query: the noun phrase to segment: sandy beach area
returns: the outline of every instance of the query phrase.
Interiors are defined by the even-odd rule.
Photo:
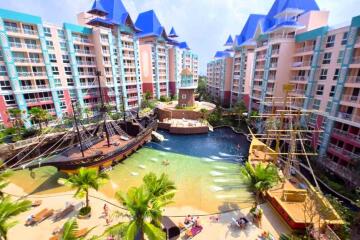
[[[268,203],[260,205],[264,212],[261,229],[253,225],[249,226],[245,230],[241,230],[232,224],[232,218],[237,218],[248,215],[250,208],[246,208],[239,211],[224,213],[219,215],[219,221],[215,221],[209,216],[201,216],[200,218],[204,228],[202,232],[194,238],[199,240],[256,239],[264,231],[269,231],[278,240],[280,233],[289,233],[290,230],[288,226],[272,208]],[[8,234],[9,240],[18,240],[22,239],[31,240],[45,240],[50,238],[54,229],[61,226],[70,218],[76,216],[76,210],[65,218],[55,222],[51,217],[37,225],[33,226],[25,226],[24,224],[28,216],[37,213],[45,208],[57,210],[63,209],[67,203],[73,203],[77,209],[81,208],[81,200],[73,198],[73,192],[60,193],[45,195],[32,195],[27,197],[28,200],[42,200],[41,206],[33,208],[27,212],[20,215],[15,219],[19,222],[15,227],[11,228]],[[98,192],[90,191],[90,204],[92,208],[92,216],[88,219],[77,220],[80,229],[96,227],[91,232],[89,236],[102,234],[107,227],[105,219],[103,215],[103,207],[106,202],[111,212],[118,211],[127,213],[118,207],[119,203],[114,199],[108,197]],[[172,221],[176,224],[183,221],[185,215],[189,214],[196,215],[206,215],[208,213],[195,209],[189,206],[183,207],[169,207],[164,210],[164,216],[169,216]],[[13,195],[14,199],[27,194],[21,188],[14,184],[11,184],[5,188],[4,192]],[[122,219],[113,219],[114,224]],[[184,232],[179,239],[184,239]]]

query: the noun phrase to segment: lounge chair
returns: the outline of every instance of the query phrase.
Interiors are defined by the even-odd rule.
[[[194,221],[190,221],[188,224],[180,223],[179,222],[178,226],[182,232],[189,229],[194,225]]]
[[[195,226],[193,227],[186,232],[186,235],[187,239],[191,239],[200,233],[203,229],[203,227],[201,226]]]
[[[74,211],[75,207],[75,206],[71,204],[71,205],[68,206],[61,211],[55,214],[54,219],[54,221],[56,221],[60,220],[68,215],[73,211]]]
[[[83,237],[90,231],[86,228],[82,229],[81,229],[77,231],[76,230],[75,237],[78,238]],[[49,240],[60,240],[62,235],[62,229],[61,232],[51,237]]]
[[[46,209],[44,209],[35,215],[32,219],[27,221],[25,225],[27,226],[29,225],[38,224],[45,220],[46,219],[50,217],[54,214],[54,210],[53,209],[49,209],[51,210],[44,208]]]

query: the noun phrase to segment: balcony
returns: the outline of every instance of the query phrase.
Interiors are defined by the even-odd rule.
[[[33,72],[33,75],[36,76],[45,76],[48,74],[45,72]]]
[[[360,76],[348,76],[347,79],[346,83],[360,83]]]
[[[356,141],[360,143],[360,135],[351,133],[350,132],[335,128],[333,128],[332,132],[336,134],[338,134],[346,138],[349,138]]]
[[[296,89],[295,91],[291,92],[292,94],[303,95],[305,94],[305,90],[303,89]]]
[[[279,53],[279,49],[272,49],[272,55],[278,55]]]
[[[23,33],[25,34],[32,35],[36,35],[39,33],[37,31],[29,29],[23,29]]]
[[[301,61],[303,62],[299,61],[301,62],[294,62],[292,65],[293,68],[310,67],[311,66],[311,62],[309,61]]]
[[[36,44],[26,44],[26,47],[29,49],[40,49],[40,46]]]
[[[106,55],[110,55],[110,51],[108,50],[102,50],[103,54]]]
[[[304,81],[308,81],[308,77],[302,76],[293,76],[291,80],[289,81],[294,81],[298,82],[301,81],[299,82]]]
[[[41,59],[39,58],[14,58],[14,62],[17,63],[41,63]]]
[[[95,62],[91,61],[77,61],[77,64],[80,65],[95,65]]]
[[[74,39],[74,41],[85,43],[91,44],[91,41],[88,39],[76,37],[72,39]]]
[[[341,118],[345,120],[351,121],[352,119],[352,114],[351,114],[344,112],[338,112],[338,113],[337,117]]]
[[[274,63],[270,63],[270,68],[277,68],[278,64],[277,62],[272,62]]]
[[[89,50],[75,49],[75,51],[77,54],[81,54],[90,55],[95,54],[93,52]]]
[[[79,72],[79,75],[82,76],[95,76],[95,72]]]
[[[10,26],[5,26],[6,31],[11,32],[17,33],[21,33],[22,32],[21,28]]]
[[[18,76],[21,77],[29,77],[33,76],[32,72],[18,72]]]
[[[343,95],[342,101],[343,101],[355,104],[360,104],[360,98],[359,96],[347,95]]]
[[[296,50],[296,53],[300,53],[313,51],[314,50],[314,46],[308,46],[304,47],[298,48]]]
[[[360,64],[360,56],[357,56],[353,57],[353,58],[351,62],[351,64]]]

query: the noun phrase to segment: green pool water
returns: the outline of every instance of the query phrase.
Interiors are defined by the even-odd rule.
[[[154,148],[150,145],[139,150],[112,170],[108,172],[111,180],[101,187],[100,191],[110,197],[114,197],[115,192],[120,190],[125,192],[129,187],[141,185],[144,174],[151,172],[155,172],[156,174],[167,173],[176,184],[177,188],[177,192],[174,201],[173,206],[189,206],[207,212],[216,212],[239,208],[250,207],[253,202],[253,195],[247,188],[240,176],[240,163],[235,161],[228,161],[216,156],[206,157],[182,154],[159,148]],[[27,193],[40,194],[60,193],[69,190],[65,187],[57,184],[57,179],[65,176],[61,173],[58,173],[55,168],[49,167],[34,169],[35,176],[31,176],[28,170],[17,171],[11,178],[12,182],[24,189]],[[163,160],[169,161],[169,165],[165,166]]]

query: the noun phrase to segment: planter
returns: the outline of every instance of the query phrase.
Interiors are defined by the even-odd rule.
[[[79,218],[77,219],[87,219],[91,217],[91,208],[89,207],[84,207],[80,209],[77,217]]]

